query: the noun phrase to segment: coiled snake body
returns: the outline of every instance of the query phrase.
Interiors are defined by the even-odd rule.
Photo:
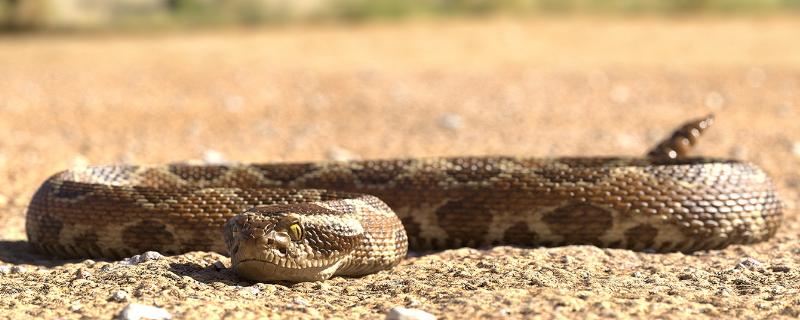
[[[393,267],[412,249],[434,249],[505,244],[528,246],[578,244],[657,251],[694,251],[762,241],[772,236],[782,221],[781,205],[770,179],[754,165],[731,160],[685,157],[686,152],[712,121],[710,117],[685,124],[644,158],[567,158],[469,157],[312,163],[229,165],[100,166],[65,171],[48,178],[30,202],[26,223],[29,241],[37,250],[63,257],[123,257],[149,250],[172,254],[197,250],[230,253],[236,273],[246,278],[265,281],[279,280],[302,281],[325,279],[333,275],[362,275]]]

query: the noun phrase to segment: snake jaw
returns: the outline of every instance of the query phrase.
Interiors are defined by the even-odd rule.
[[[354,227],[352,218],[341,219],[342,223],[328,223],[328,210],[317,212],[317,216],[301,216],[291,211],[298,209],[291,206],[276,207],[269,208],[257,207],[232,218],[225,224],[224,235],[235,273],[250,280],[270,282],[277,281],[290,281],[295,282],[324,280],[332,276],[350,261],[351,254],[355,247],[362,239],[360,223]],[[304,234],[290,234],[291,226],[297,226]]]
[[[282,281],[297,282],[320,281],[328,279],[336,273],[344,263],[345,259],[341,259],[327,266],[313,267],[298,269],[286,268],[267,261],[251,259],[252,260],[244,260],[240,261],[233,266],[235,272],[242,277],[250,280],[268,282]],[[275,275],[280,275],[280,277],[272,277]]]

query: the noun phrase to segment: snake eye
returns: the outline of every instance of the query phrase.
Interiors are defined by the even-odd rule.
[[[299,223],[294,223],[290,225],[288,229],[290,236],[293,241],[297,241],[302,239],[302,229]]]

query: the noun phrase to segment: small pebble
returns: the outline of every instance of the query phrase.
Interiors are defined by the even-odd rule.
[[[259,294],[261,291],[260,289],[256,287],[250,286],[251,287],[246,287],[242,288],[239,290],[239,294],[244,295],[250,294],[255,295]]]
[[[406,306],[412,308],[417,307],[422,305],[422,303],[418,300],[413,298],[407,297],[406,298]]]
[[[81,279],[85,279],[83,280],[90,278],[92,275],[92,273],[82,268],[80,268],[75,272],[73,280],[74,279],[75,280]]]
[[[136,255],[125,259],[119,262],[120,264],[125,265],[134,265],[148,261],[161,259],[164,256],[159,253],[154,251],[148,251],[140,255]]]
[[[799,141],[792,143],[792,153],[796,156],[800,157],[800,141]]]
[[[771,269],[774,272],[780,272],[787,273],[791,270],[790,269],[788,266],[782,265],[774,265],[776,266],[772,266]]]
[[[216,271],[220,271],[226,269],[226,266],[221,261],[217,261],[212,264],[214,268]]]
[[[739,261],[734,268],[735,269],[749,269],[749,270],[761,267],[761,262],[755,259],[748,257]]]
[[[678,274],[678,279],[681,280],[697,280],[697,277],[692,273],[683,273],[679,275]]]
[[[619,104],[623,104],[629,101],[631,95],[631,91],[629,87],[625,85],[617,85],[612,88],[609,94],[610,99],[614,102]]]
[[[316,282],[312,287],[313,289],[318,290],[324,290],[329,289],[330,285],[327,284],[323,282]]]
[[[207,164],[221,164],[225,162],[224,156],[219,152],[215,150],[206,150],[203,154],[202,158],[204,163]]]
[[[435,316],[425,311],[417,309],[412,309],[401,307],[393,307],[387,314],[385,319],[388,320],[434,320],[437,318]]]
[[[133,303],[131,303],[124,308],[117,316],[116,318],[120,320],[128,320],[151,319],[171,319],[172,315],[164,309],[156,307],[144,305]]]
[[[774,285],[776,286],[771,287],[769,291],[771,293],[775,295],[780,295],[786,292],[786,288],[782,286],[778,285]]]
[[[444,129],[455,131],[463,127],[463,120],[461,116],[457,114],[445,114],[439,118],[439,126]]]
[[[89,162],[88,158],[85,156],[80,154],[75,156],[72,160],[72,166],[77,168],[82,167],[84,167],[88,166]]]
[[[334,161],[347,161],[359,158],[354,154],[348,150],[335,146],[328,149],[327,154],[327,158]]]
[[[69,310],[73,312],[77,312],[81,310],[82,309],[82,305],[81,304],[76,302],[77,303],[72,304],[69,308]]]
[[[12,273],[17,274],[21,273],[25,273],[27,270],[24,266],[20,266],[16,265],[15,266],[11,266],[10,271]]]
[[[640,142],[639,137],[629,134],[619,134],[615,136],[616,144],[624,148],[634,148],[640,145]]]
[[[301,298],[297,298],[293,300],[293,303],[297,305],[306,306],[308,305],[308,302],[305,300]]]
[[[172,272],[165,272],[163,275],[175,281],[182,281],[183,279],[178,275]]]
[[[109,299],[113,301],[119,302],[123,302],[127,300],[128,298],[128,293],[122,290],[118,290],[112,294]]]
[[[748,269],[750,270],[761,267],[761,262],[752,258],[748,257],[739,261],[735,267],[733,268],[738,269]]]
[[[704,102],[705,106],[712,110],[719,110],[723,108],[725,103],[725,98],[721,93],[714,91],[707,93]]]
[[[9,266],[0,266],[0,274],[4,274],[2,275],[9,274],[11,271],[11,267]]]

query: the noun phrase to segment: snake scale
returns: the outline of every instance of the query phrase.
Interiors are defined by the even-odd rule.
[[[170,254],[200,250],[230,254],[236,274],[255,281],[309,281],[326,279],[334,275],[357,276],[391,268],[404,258],[407,251],[496,245],[547,246],[582,244],[656,252],[705,250],[761,241],[773,236],[782,221],[782,205],[768,176],[753,164],[731,160],[685,156],[714,118],[710,116],[684,124],[643,158],[593,157],[575,158],[463,157],[268,164],[134,166],[125,165],[95,166],[64,171],[49,178],[35,193],[28,209],[26,226],[29,243],[37,250],[57,256],[118,258],[152,250]]]

